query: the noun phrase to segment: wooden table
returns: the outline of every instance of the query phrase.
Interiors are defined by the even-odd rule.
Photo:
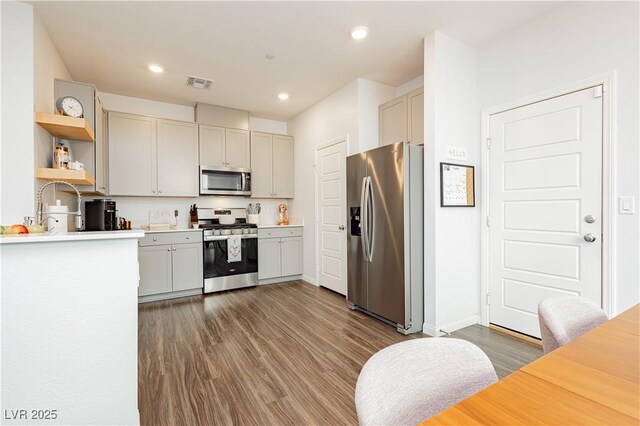
[[[587,424],[640,425],[640,303],[625,312],[577,339],[529,364],[495,384],[423,422],[422,425],[501,424],[543,424],[568,425]]]

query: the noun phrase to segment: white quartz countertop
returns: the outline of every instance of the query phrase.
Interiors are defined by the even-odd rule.
[[[302,227],[305,225],[301,224],[292,223],[294,224],[289,223],[291,224],[285,225],[279,225],[275,224],[269,225],[258,225],[258,228],[277,228],[296,227]]]
[[[144,229],[143,231],[150,234],[153,233],[164,233],[183,232],[201,232],[204,230],[199,228],[198,229],[188,228],[171,228],[173,229],[157,230],[148,230]]]
[[[120,230],[118,231],[98,231],[76,232],[71,232],[59,234],[51,234],[47,233],[33,234],[5,235],[0,236],[0,245],[9,244],[32,243],[57,242],[78,241],[95,240],[110,240],[117,239],[140,238],[146,233],[142,230]]]

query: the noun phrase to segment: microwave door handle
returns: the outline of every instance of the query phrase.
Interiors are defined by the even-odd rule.
[[[246,191],[246,173],[242,172],[241,175],[241,189],[242,191]]]

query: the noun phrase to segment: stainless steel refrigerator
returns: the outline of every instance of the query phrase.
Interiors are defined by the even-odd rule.
[[[421,331],[423,323],[423,168],[423,147],[400,143],[396,143],[347,157],[347,204],[350,227],[348,234],[348,287],[347,298],[352,309],[359,309],[397,327],[398,332],[408,334]]]

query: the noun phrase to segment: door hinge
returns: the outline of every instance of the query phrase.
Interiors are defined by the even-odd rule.
[[[603,93],[603,86],[602,85],[594,87],[594,94],[593,92],[594,98],[598,98],[602,97]]]
[[[490,305],[490,293],[489,291],[486,295],[486,304],[489,305]]]
[[[486,217],[486,226],[489,227],[490,227],[490,217],[488,214]]]
[[[491,149],[491,138],[487,138],[486,143],[487,149]]]

